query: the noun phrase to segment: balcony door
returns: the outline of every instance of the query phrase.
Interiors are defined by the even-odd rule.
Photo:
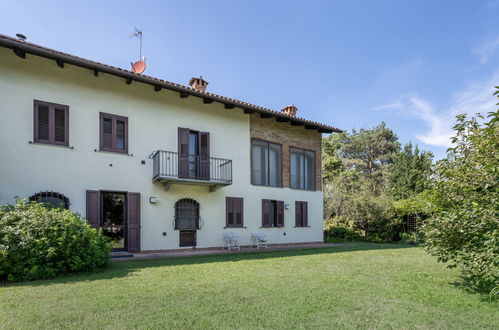
[[[178,141],[179,145],[178,156],[178,173],[180,178],[184,178],[202,180],[210,180],[210,166],[209,143],[209,133],[192,130],[185,128],[178,128]]]

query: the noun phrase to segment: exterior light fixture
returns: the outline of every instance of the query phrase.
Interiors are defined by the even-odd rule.
[[[158,198],[156,197],[149,197],[149,203],[154,204],[158,202]]]
[[[285,204],[284,208],[285,206],[285,209],[289,209],[290,205],[289,204]]]

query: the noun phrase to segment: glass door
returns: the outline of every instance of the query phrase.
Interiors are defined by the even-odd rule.
[[[120,250],[126,250],[126,240],[125,201],[125,194],[121,193],[104,193],[102,195],[102,230],[105,235],[111,238],[112,242],[113,250],[119,251]]]

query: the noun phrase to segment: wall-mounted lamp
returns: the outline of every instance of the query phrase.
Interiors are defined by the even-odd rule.
[[[154,204],[158,202],[158,198],[156,197],[150,197],[149,199],[149,203]]]
[[[290,205],[289,204],[285,204],[284,208],[285,206],[285,209],[289,209]]]

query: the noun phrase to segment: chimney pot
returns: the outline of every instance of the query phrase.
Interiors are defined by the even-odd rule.
[[[206,91],[206,88],[209,83],[200,76],[198,79],[198,77],[194,77],[190,79],[189,84],[190,87],[199,91],[204,92]]]
[[[288,105],[280,109],[282,110],[280,111],[289,116],[296,117],[297,110],[298,110],[296,106],[292,105]]]

